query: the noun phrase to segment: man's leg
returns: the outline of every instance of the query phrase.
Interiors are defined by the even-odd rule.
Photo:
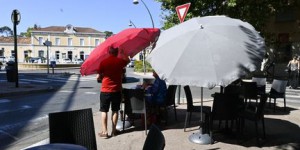
[[[113,111],[112,114],[112,134],[115,134],[116,132],[116,127],[118,120],[118,111]]]
[[[107,118],[107,114],[109,110],[110,101],[109,103],[110,94],[108,93],[102,93],[101,91],[100,98],[100,108],[101,116],[102,130],[98,135],[101,137],[106,138],[108,137],[107,120],[108,120]]]
[[[107,125],[107,112],[101,112],[102,127],[102,132],[106,134],[107,132],[108,134]]]

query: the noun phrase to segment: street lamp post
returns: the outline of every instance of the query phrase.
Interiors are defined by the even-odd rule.
[[[21,17],[20,12],[17,9],[13,10],[13,11],[11,15],[11,20],[13,24],[14,38],[14,43],[15,59],[15,75],[14,75],[16,80],[15,82],[15,86],[18,87],[19,87],[18,69],[18,59],[17,55],[18,57],[17,50],[17,27],[16,27],[19,23],[21,19]]]
[[[150,11],[147,6],[144,2],[145,1],[141,0],[143,4],[147,10],[150,17],[152,24],[153,29],[154,27],[154,22],[151,14]],[[137,0],[133,0],[133,4],[139,4],[139,1]]]
[[[134,28],[136,28],[135,24],[130,20],[129,21],[129,26],[134,26]]]
[[[52,44],[52,42],[50,41],[48,41],[48,39],[43,43],[46,47],[47,45],[47,74],[49,74],[49,46],[53,45]]]
[[[152,24],[153,29],[155,26],[154,27],[154,22],[151,14],[150,11],[147,6],[144,2],[145,1],[141,0],[143,4],[147,10],[150,17]],[[147,51],[143,50],[143,59],[144,73],[145,75],[146,71],[145,58],[146,54],[145,56],[146,52]],[[133,4],[139,4],[139,0],[133,0]]]

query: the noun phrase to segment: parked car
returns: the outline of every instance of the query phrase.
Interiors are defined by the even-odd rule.
[[[42,62],[42,58],[38,57],[31,57],[29,60],[30,63],[41,63]]]
[[[74,64],[82,64],[83,62],[83,60],[81,59],[74,59]]]
[[[65,59],[62,59],[62,63],[72,63],[71,59],[67,58],[63,58]]]
[[[133,59],[131,59],[127,66],[128,67],[134,67],[135,63],[135,60]]]
[[[13,61],[14,62],[15,61],[15,57],[13,56],[9,56],[6,58],[6,62]]]
[[[0,56],[0,61],[3,65],[6,61],[6,58],[4,56]]]

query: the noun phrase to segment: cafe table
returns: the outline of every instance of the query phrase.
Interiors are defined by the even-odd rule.
[[[80,145],[65,143],[52,143],[50,144],[41,145],[33,147],[31,147],[24,150],[86,150],[88,149]]]

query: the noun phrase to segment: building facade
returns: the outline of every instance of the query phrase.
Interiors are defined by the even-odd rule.
[[[265,29],[269,34],[271,41],[269,45],[275,56],[275,61],[278,63],[282,63],[287,64],[288,61],[291,60],[293,55],[297,55],[300,56],[300,9],[290,4],[290,8],[283,12],[271,17],[267,23],[267,25]]]
[[[42,28],[33,29],[30,37],[18,37],[18,62],[24,62],[28,61],[28,58],[33,57],[47,58],[49,54],[49,59],[59,62],[63,59],[68,58],[71,60],[80,59],[85,60],[89,55],[94,48],[100,44],[105,41],[106,34],[91,28],[75,27],[71,25],[66,26],[53,26]],[[0,37],[0,56],[3,56],[7,57],[15,55],[14,46],[14,41],[13,37]],[[48,46],[45,45],[46,40],[52,43]]]

